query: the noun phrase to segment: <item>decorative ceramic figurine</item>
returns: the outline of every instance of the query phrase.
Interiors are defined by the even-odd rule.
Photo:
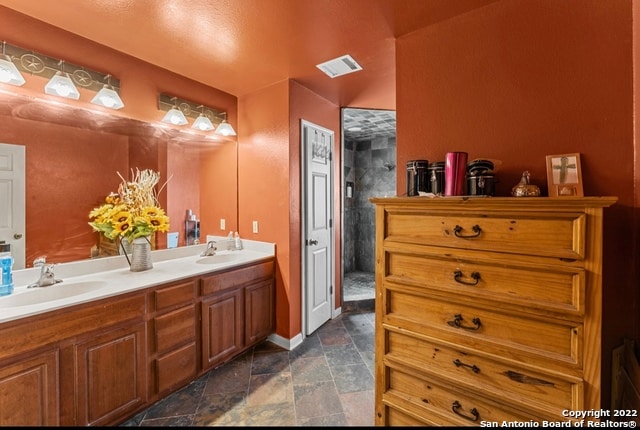
[[[540,196],[540,189],[537,185],[530,184],[530,175],[529,171],[524,171],[521,179],[519,183],[515,186],[512,189],[511,195],[515,197],[533,197]]]

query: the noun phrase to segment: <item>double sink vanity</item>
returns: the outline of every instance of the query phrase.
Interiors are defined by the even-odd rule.
[[[131,272],[124,256],[111,257],[54,265],[55,278],[62,281],[46,287],[26,288],[38,280],[40,268],[14,271],[15,292],[0,299],[0,426],[116,425],[120,423],[268,337],[274,329],[275,244],[243,240],[243,250],[216,251],[215,255],[203,256],[204,244],[152,252],[153,269],[141,272]]]

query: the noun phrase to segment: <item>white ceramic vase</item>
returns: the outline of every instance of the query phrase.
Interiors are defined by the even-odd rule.
[[[131,245],[132,251],[130,265],[130,270],[133,272],[145,271],[151,269],[153,266],[151,258],[151,244],[148,237],[134,238]]]

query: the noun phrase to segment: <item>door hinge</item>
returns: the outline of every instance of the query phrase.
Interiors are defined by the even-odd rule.
[[[329,228],[332,228],[333,226],[333,220],[331,219],[329,219]]]
[[[333,294],[333,285],[330,285],[330,294]]]
[[[329,152],[328,157],[330,162],[331,160],[332,162],[332,152]]]

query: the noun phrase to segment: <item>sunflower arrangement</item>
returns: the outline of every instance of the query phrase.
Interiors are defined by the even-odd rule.
[[[131,243],[135,238],[146,237],[155,232],[167,232],[169,228],[169,218],[158,203],[155,188],[160,179],[160,174],[148,169],[142,170],[136,169],[135,174],[132,169],[132,180],[128,181],[118,172],[117,173],[121,180],[117,193],[113,192],[106,197],[104,203],[90,212],[89,217],[92,221],[88,223],[94,230],[102,233],[109,239],[114,240],[119,237],[125,238]],[[160,190],[167,184],[165,183]]]

